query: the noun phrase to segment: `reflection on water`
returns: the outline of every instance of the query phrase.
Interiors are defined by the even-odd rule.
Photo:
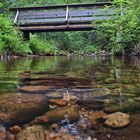
[[[93,86],[97,87],[104,86],[112,90],[112,92],[121,94],[123,93],[127,93],[138,94],[140,90],[140,59],[136,57],[129,58],[127,57],[116,58],[112,57],[40,57],[36,58],[20,58],[4,62],[5,61],[0,61],[0,87],[1,87],[0,91],[1,93],[12,92],[16,91],[17,87],[19,87],[21,77],[26,77],[26,81],[28,85],[29,84],[28,80],[42,76],[42,78],[49,75],[50,76],[58,76],[60,77],[60,81],[62,80],[64,76],[74,77],[77,78],[81,78],[85,80],[89,80],[91,81]],[[59,82],[59,80],[53,79],[53,81],[48,81],[53,83],[55,83],[54,84]],[[71,79],[67,79],[65,80],[69,83],[63,82],[68,86],[71,82],[70,80],[70,83],[67,81]],[[35,85],[37,81],[30,83]],[[37,82],[41,82],[40,78]],[[28,75],[32,74],[31,77]]]

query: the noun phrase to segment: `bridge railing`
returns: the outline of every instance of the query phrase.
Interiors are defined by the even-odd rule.
[[[10,11],[15,11],[16,12],[18,10],[24,11],[33,10],[46,10],[57,9],[66,8],[68,6],[72,8],[86,8],[84,7],[88,8],[86,7],[90,8],[94,8],[92,7],[97,8],[105,6],[110,6],[113,4],[110,2],[96,2],[98,3],[94,3],[80,4],[67,4],[57,5],[43,6],[28,7],[20,7],[14,8],[10,8]]]
[[[11,8],[10,10],[16,13],[14,20],[14,23],[21,26],[25,26],[42,25],[60,25],[67,24],[67,25],[71,24],[75,24],[90,23],[94,20],[103,20],[108,18],[113,15],[116,15],[116,13],[114,9],[103,9],[103,7],[112,5],[112,3],[106,2],[104,3],[100,2],[102,3],[88,4],[75,4],[65,5],[49,6],[33,7],[15,8]]]

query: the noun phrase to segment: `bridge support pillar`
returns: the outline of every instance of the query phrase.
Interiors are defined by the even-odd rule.
[[[30,33],[28,31],[24,31],[23,33],[23,37],[24,41],[29,41],[30,39]]]

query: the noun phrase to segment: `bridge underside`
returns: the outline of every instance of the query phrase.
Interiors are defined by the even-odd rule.
[[[89,31],[95,29],[93,26],[94,25],[88,24],[82,24],[80,25],[56,25],[50,26],[46,25],[45,27],[45,25],[41,26],[29,26],[19,27],[19,28],[23,33],[24,40],[30,40],[30,36],[29,33],[42,32],[57,32],[72,31]]]
[[[79,25],[50,25],[52,26],[45,25],[41,26],[43,25],[37,26],[25,26],[19,27],[20,30],[24,32],[33,32],[31,33],[38,32],[56,32],[71,31],[86,31],[95,29],[92,24],[79,24],[81,25],[77,24]]]

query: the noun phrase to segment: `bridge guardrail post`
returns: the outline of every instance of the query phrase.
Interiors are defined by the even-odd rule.
[[[65,20],[68,27],[69,25],[69,6],[67,6],[66,11],[66,17]]]
[[[16,24],[18,20],[19,14],[19,10],[17,8],[17,12],[14,20],[14,24]]]

